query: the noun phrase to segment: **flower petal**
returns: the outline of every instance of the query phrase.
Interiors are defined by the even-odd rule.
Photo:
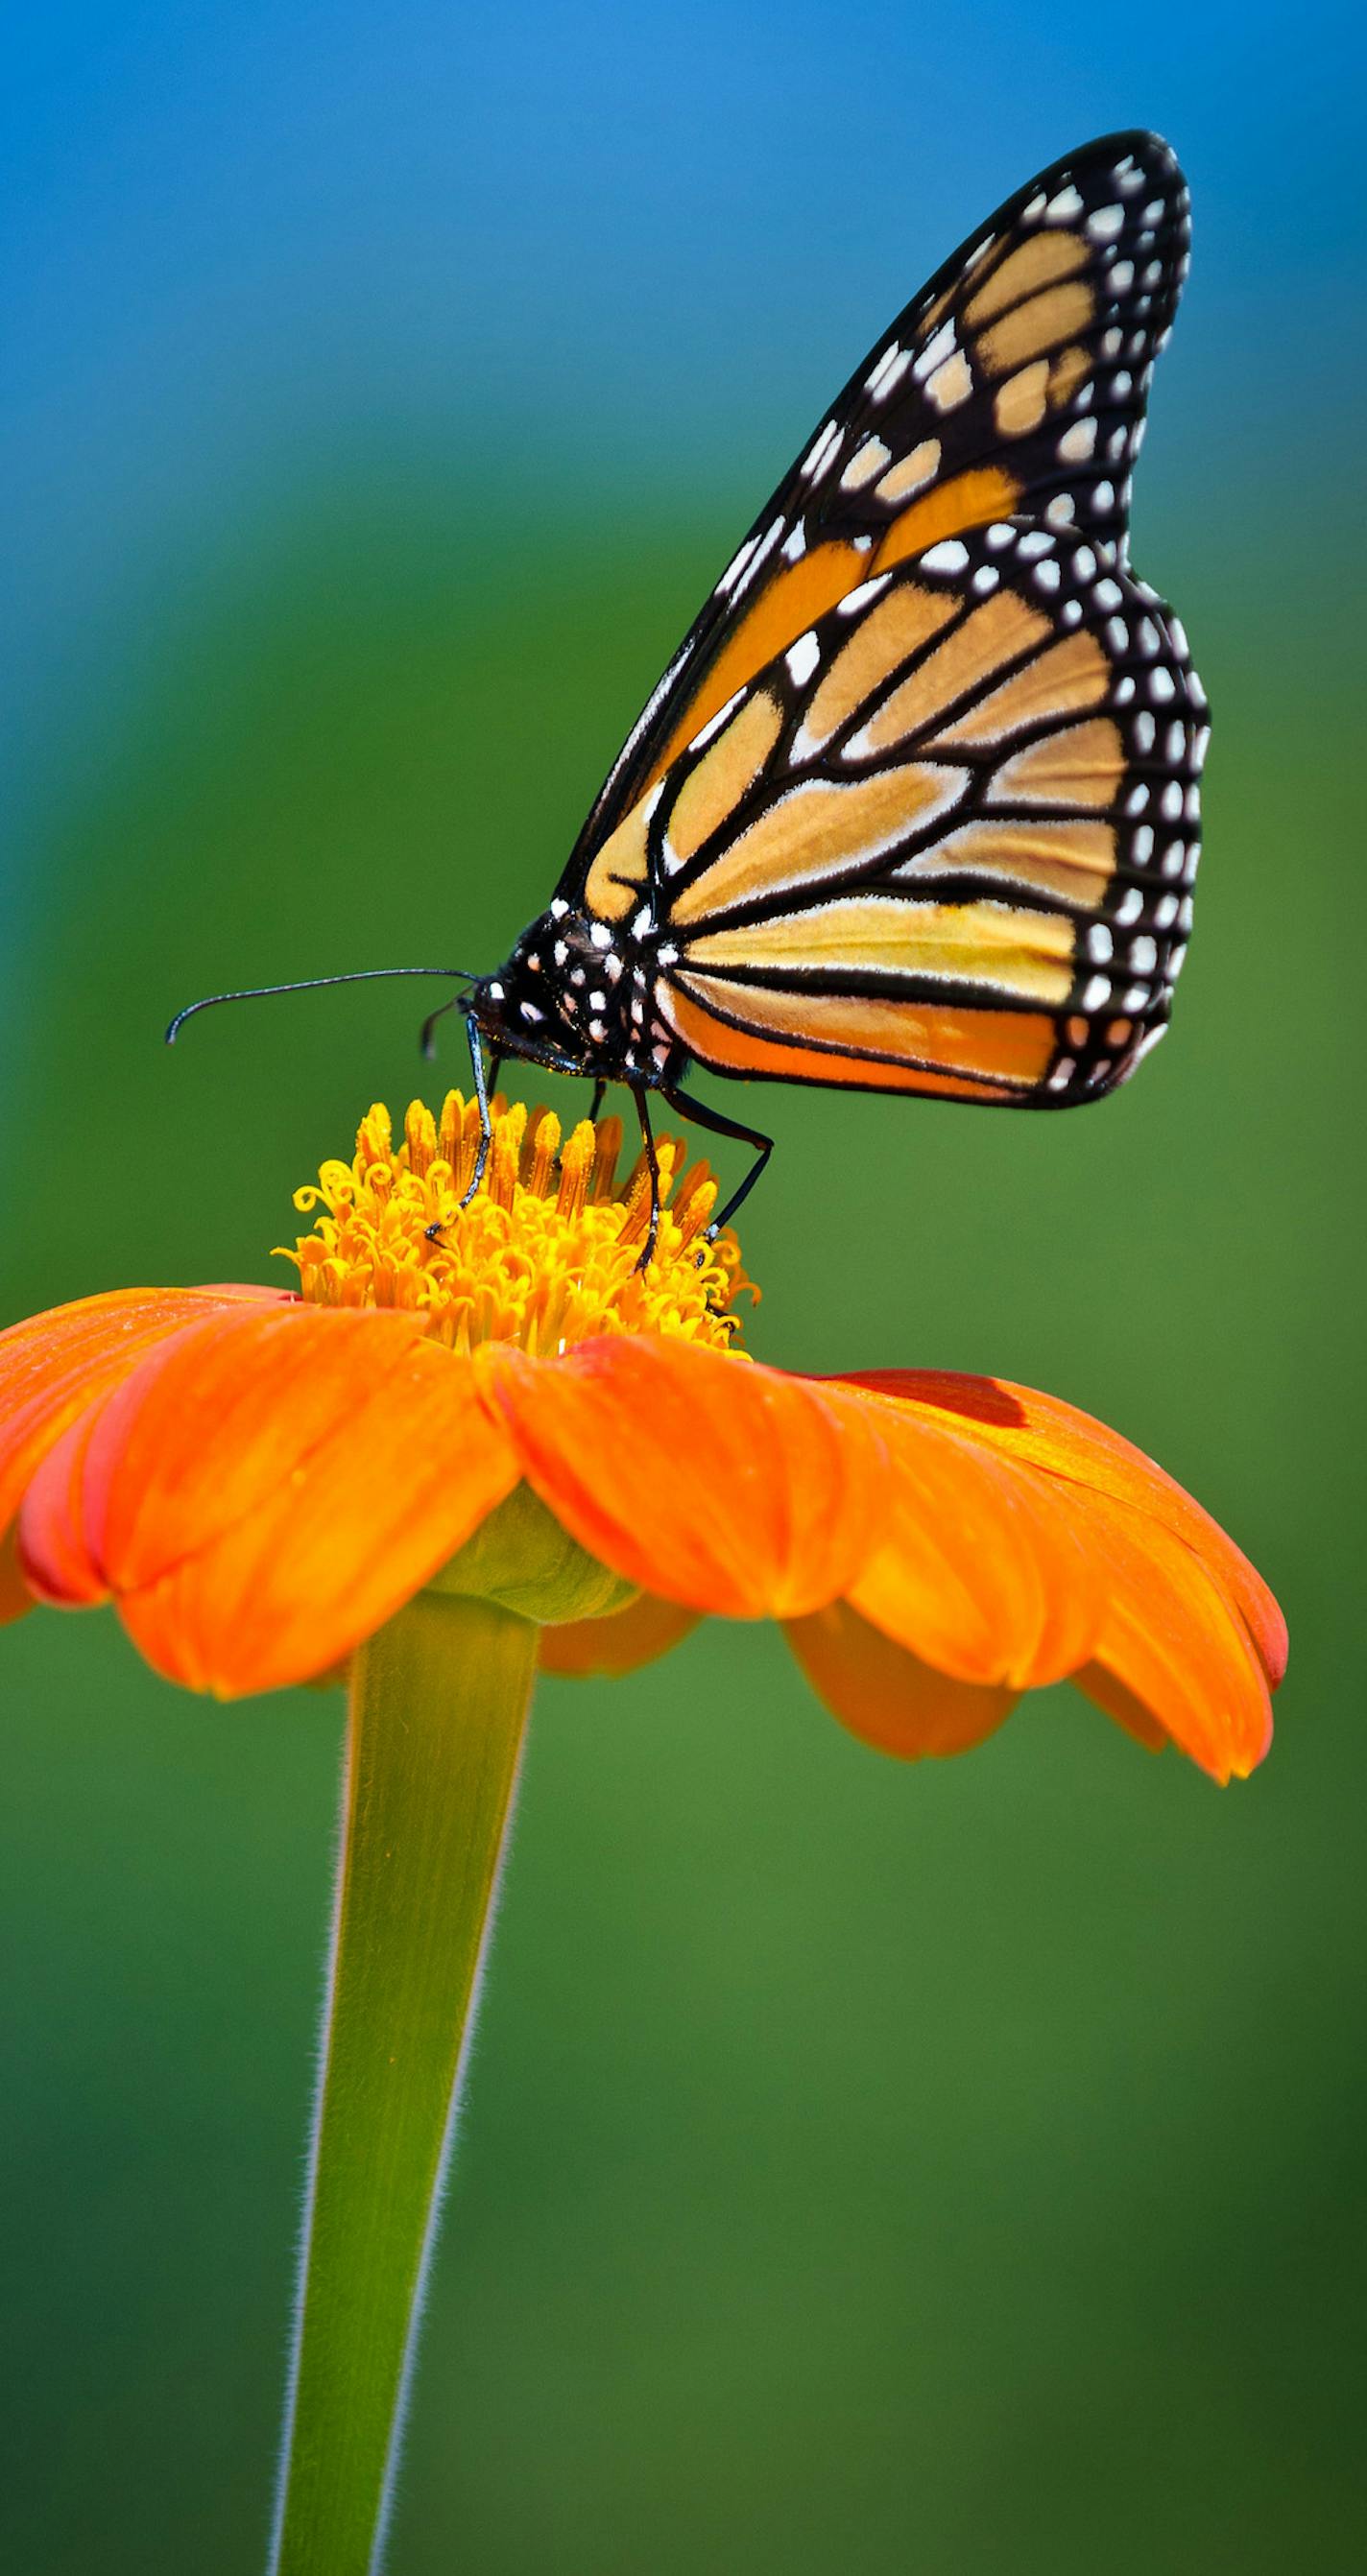
[[[878,1390],[924,1412],[926,1418],[952,1422],[962,1436],[992,1451],[1150,1514],[1198,1556],[1246,1622],[1271,1686],[1275,1688],[1286,1668],[1286,1626],[1271,1590],[1215,1520],[1147,1456],[1100,1422],[1057,1399],[1011,1383],[946,1372],[863,1371],[847,1382]]]
[[[800,1620],[785,1622],[787,1639],[817,1695],[850,1730],[877,1749],[907,1759],[955,1754],[980,1743],[1006,1719],[1020,1694],[1009,1687],[984,1687],[951,1678],[904,1650],[845,1603],[835,1603]]]
[[[541,1670],[563,1677],[622,1676],[664,1656],[698,1623],[699,1614],[674,1603],[643,1593],[624,1609],[604,1617],[543,1627],[539,1637],[539,1662]]]
[[[31,1478],[15,1528],[17,1558],[32,1598],[63,1608],[90,1607],[108,1599],[110,1588],[88,1545],[84,1527],[83,1488],[91,1440],[115,1391],[110,1389],[71,1423],[44,1456]]]
[[[976,1445],[925,1411],[860,1389],[852,1398],[876,1409],[889,1460],[878,1549],[849,1590],[855,1608],[904,1648],[963,1681],[1026,1688],[1063,1678],[1090,1656],[1100,1628],[1102,1599],[1094,1548],[1089,1545],[1084,1518],[1067,1488]]]
[[[231,1696],[303,1679],[338,1661],[428,1580],[518,1479],[508,1437],[480,1401],[473,1365],[418,1337],[420,1327],[401,1314],[332,1312],[293,1305],[278,1313],[220,1315],[187,1328],[110,1395],[92,1420],[73,1427],[35,1480],[21,1518],[21,1543],[35,1579],[55,1597],[86,1597],[100,1579],[115,1593],[125,1625],[156,1669],[190,1685]]]
[[[735,1617],[799,1616],[844,1592],[870,1550],[886,1465],[872,1406],[682,1340],[621,1337],[583,1343],[556,1360],[536,1361],[505,1349],[486,1351],[488,1391],[511,1427],[528,1481],[581,1545],[639,1587],[689,1606]]]
[[[123,1290],[87,1298],[19,1322],[0,1334],[0,1529],[10,1522],[35,1465],[71,1420],[133,1369],[151,1346],[207,1312],[265,1303],[275,1306],[297,1303],[284,1291],[231,1285],[211,1288]]]
[[[1093,1665],[1110,1680],[1103,1683],[1091,1665],[1075,1676],[1081,1687],[1122,1724],[1131,1724],[1136,1705],[1217,1781],[1247,1776],[1265,1756],[1271,1740],[1272,1722],[1268,1680],[1245,1623],[1206,1564],[1148,1513],[1097,1495],[1090,1506],[1108,1569],[1108,1600]]]

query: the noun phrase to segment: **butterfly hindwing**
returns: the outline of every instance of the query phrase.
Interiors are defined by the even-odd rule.
[[[727,701],[863,582],[972,527],[1023,515],[1084,532],[1107,559],[1125,558],[1130,471],[1140,441],[1154,356],[1165,342],[1188,263],[1189,195],[1171,150],[1151,133],[1106,136],[1029,181],[950,259],[869,352],[732,558],[613,769],[578,842],[560,891],[576,899],[598,851],[638,799]]]
[[[613,919],[643,906],[658,930],[656,1004],[676,1039],[717,1071],[1053,1107],[1096,1096],[1124,1079],[1164,1026],[1185,944],[1197,851],[1206,705],[1178,624],[1149,591],[1075,532],[1016,517],[946,540],[858,587],[760,672],[632,809],[589,876]]]

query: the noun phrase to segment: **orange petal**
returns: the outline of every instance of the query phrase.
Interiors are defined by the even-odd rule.
[[[1120,1722],[1141,1733],[1144,1713],[1215,1779],[1246,1776],[1267,1753],[1273,1724],[1267,1679],[1246,1625],[1205,1563],[1150,1515],[1098,1495],[1090,1506],[1108,1571],[1108,1601],[1093,1663],[1076,1676],[1081,1687]]]
[[[141,1588],[236,1525],[267,1494],[295,1479],[321,1441],[359,1416],[360,1407],[406,1367],[421,1336],[421,1319],[405,1313],[326,1310],[295,1304],[267,1312],[220,1314],[188,1327],[144,1362],[133,1379],[114,1391],[91,1435],[83,1498],[86,1536],[95,1560],[118,1592]]]
[[[1067,1676],[1091,1654],[1100,1627],[1102,1603],[1094,1550],[1088,1543],[1084,1517],[1067,1489],[969,1443],[924,1411],[860,1391],[856,1399],[877,1409],[889,1466],[879,1525],[882,1543],[848,1591],[855,1607],[901,1646],[961,1681],[1029,1688]]]
[[[510,1424],[528,1481],[581,1545],[635,1585],[688,1606],[737,1617],[799,1616],[844,1592],[869,1551],[886,1465],[871,1406],[843,1400],[803,1380],[683,1341],[624,1337],[585,1342],[558,1359],[542,1361],[492,1347],[486,1355],[488,1390]]]
[[[940,1422],[981,1447],[1149,1513],[1198,1555],[1247,1623],[1269,1681],[1274,1689],[1285,1669],[1287,1646],[1285,1623],[1271,1591],[1219,1524],[1144,1454],[1100,1422],[1054,1398],[1011,1383],[946,1372],[862,1371],[849,1382],[880,1391]]]
[[[32,1597],[66,1609],[92,1606],[108,1598],[110,1588],[87,1543],[83,1510],[83,1487],[91,1440],[114,1391],[108,1389],[103,1399],[87,1407],[50,1447],[32,1476],[15,1529],[18,1559]]]
[[[562,1677],[621,1676],[656,1660],[672,1649],[697,1624],[698,1614],[677,1604],[643,1593],[625,1608],[605,1617],[550,1626],[540,1630],[539,1661],[542,1670]]]
[[[0,1333],[0,1528],[11,1520],[34,1467],[71,1419],[130,1372],[151,1346],[205,1313],[265,1303],[275,1306],[295,1304],[287,1292],[232,1285],[212,1288],[124,1290],[88,1298],[27,1319]]]
[[[973,1747],[996,1729],[1015,1706],[1019,1693],[1008,1687],[982,1687],[951,1678],[902,1649],[845,1603],[836,1603],[805,1618],[785,1623],[787,1638],[816,1693],[851,1731],[879,1750],[907,1759],[950,1755]]]
[[[229,1697],[305,1678],[335,1664],[428,1580],[518,1479],[507,1435],[480,1402],[473,1366],[419,1336],[417,1322],[403,1315],[320,1311],[295,1304],[280,1313],[222,1315],[186,1329],[109,1396],[95,1419],[75,1426],[35,1480],[22,1515],[21,1543],[35,1578],[59,1598],[101,1579],[115,1592],[124,1622],[149,1661],[170,1677]]]

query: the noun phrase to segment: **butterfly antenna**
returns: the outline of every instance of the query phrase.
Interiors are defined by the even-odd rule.
[[[341,985],[362,981],[414,976],[454,977],[469,981],[477,980],[473,970],[430,967],[404,967],[393,969],[372,969],[220,994],[198,1000],[180,1010],[172,1019],[165,1033],[165,1044],[173,1044],[184,1024],[199,1012],[228,1003]]]

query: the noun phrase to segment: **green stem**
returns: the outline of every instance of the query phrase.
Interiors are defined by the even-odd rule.
[[[374,2576],[381,2559],[421,2307],[534,1676],[536,1632],[531,1622],[480,1599],[426,1593],[410,1604],[356,1656],[351,1692],[342,1842],[299,2297],[270,2576]]]

